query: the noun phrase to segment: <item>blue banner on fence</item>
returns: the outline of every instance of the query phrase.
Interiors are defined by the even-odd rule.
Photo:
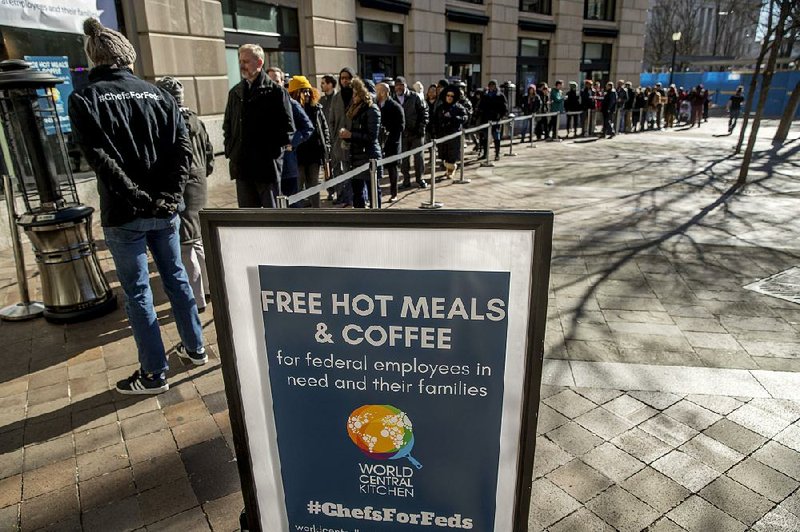
[[[721,107],[726,105],[738,86],[742,85],[745,89],[745,98],[758,98],[760,87],[753,96],[748,94],[752,73],[722,72],[676,72],[672,78],[672,83],[687,90],[700,84],[709,91],[709,95],[713,104]],[[782,116],[788,104],[792,90],[800,80],[800,71],[779,71],[774,74],[764,110],[764,116],[776,118]],[[659,82],[666,87],[670,79],[670,73],[642,73],[640,77],[640,83],[642,87],[653,86]],[[796,117],[800,119],[800,106],[796,112]]]
[[[507,310],[510,275],[506,272],[442,271],[270,266],[261,264],[259,271],[265,339],[282,481],[290,530],[412,531],[457,529],[494,530],[499,459],[507,329]]]
[[[71,132],[71,123],[69,118],[67,105],[70,95],[73,90],[71,75],[69,68],[68,57],[64,56],[25,56],[24,59],[31,64],[33,68],[49,73],[64,80],[64,82],[57,85],[53,88],[53,94],[56,110],[61,127],[62,132],[67,133]],[[45,117],[45,131],[47,135],[55,135],[56,129],[51,118]],[[49,104],[46,99],[42,98],[42,105],[49,107]],[[40,90],[41,95],[44,96],[44,90]]]

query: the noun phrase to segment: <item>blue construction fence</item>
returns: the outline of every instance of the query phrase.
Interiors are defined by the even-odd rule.
[[[672,83],[687,90],[701,84],[708,90],[712,101],[716,106],[724,107],[739,85],[744,86],[746,99],[752,96],[747,94],[752,77],[752,73],[716,72],[681,72],[674,74]],[[765,116],[775,118],[782,116],[788,104],[791,93],[800,78],[800,71],[782,71],[774,73],[764,111]],[[669,84],[670,73],[641,73],[640,78],[641,87],[652,86],[659,82],[665,87]],[[796,111],[795,118],[800,118],[800,107]],[[754,98],[759,98],[757,92]]]

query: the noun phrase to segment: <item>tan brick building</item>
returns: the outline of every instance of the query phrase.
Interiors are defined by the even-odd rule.
[[[151,80],[167,75],[177,76],[184,81],[187,103],[205,117],[216,146],[221,146],[220,125],[229,87],[239,81],[236,47],[251,41],[262,45],[269,55],[268,63],[279,66],[291,74],[303,73],[313,80],[346,66],[355,67],[362,76],[378,79],[404,74],[408,80],[431,84],[442,78],[462,78],[472,87],[486,84],[489,79],[511,80],[521,88],[535,81],[595,79],[638,79],[641,67],[648,0],[96,0],[96,7],[103,12],[103,22],[126,33],[140,54],[135,67],[138,74]],[[85,82],[86,66],[80,34],[40,29],[5,27],[0,24],[3,44],[0,59],[33,55],[68,55],[75,87]],[[93,0],[70,0],[92,5]]]

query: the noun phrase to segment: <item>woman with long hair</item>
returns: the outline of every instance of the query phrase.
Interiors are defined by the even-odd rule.
[[[435,125],[434,130],[438,139],[460,131],[467,119],[467,112],[459,102],[461,94],[459,86],[451,86],[443,90],[444,99],[442,104],[437,107],[433,119]],[[461,158],[461,138],[455,138],[438,145],[439,153],[446,170],[444,179],[449,179],[453,176],[457,164]]]
[[[523,115],[531,115],[540,112],[541,103],[541,99],[534,84],[530,84],[527,88],[527,91],[522,100],[521,107]],[[522,131],[522,142],[525,143],[526,133],[530,139],[533,135],[532,121],[528,120],[523,122],[524,128]]]
[[[314,130],[311,136],[308,140],[297,147],[297,157],[300,189],[302,190],[313,187],[319,184],[319,177],[320,167],[327,162],[330,151],[330,136],[325,115],[319,102],[320,96],[319,92],[313,87],[305,76],[293,76],[289,82],[289,95],[300,104],[311,122]],[[311,206],[319,208],[320,204],[320,197],[318,193],[310,198]]]
[[[437,84],[430,84],[426,92],[425,100],[428,105],[431,109],[435,104],[437,100]]]
[[[371,159],[378,159],[382,157],[379,139],[381,120],[380,111],[365,84],[359,77],[352,79],[351,85],[353,92],[352,98],[346,114],[351,123],[350,130],[342,128],[339,132],[340,138],[349,140],[351,168],[356,168],[365,164]],[[374,207],[380,207],[380,190],[378,186],[378,198],[372,198],[371,187],[366,186],[369,179],[369,172],[365,171],[350,180],[353,192],[353,207],[358,208],[365,208],[368,197],[370,204]],[[381,179],[381,168],[378,168],[377,180]]]

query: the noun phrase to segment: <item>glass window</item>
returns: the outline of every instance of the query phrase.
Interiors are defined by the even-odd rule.
[[[267,52],[267,63],[271,66],[277,66],[284,72],[286,79],[292,76],[302,74],[301,70],[300,53],[296,51],[283,51],[273,50]]]
[[[552,0],[520,0],[520,11],[533,13],[550,15],[552,12]]]
[[[611,44],[603,43],[591,43],[587,42],[583,44],[583,60],[603,60],[607,61],[611,59]]]
[[[250,0],[236,0],[236,29],[240,30],[273,33],[278,33],[278,7],[261,3]]]
[[[534,57],[547,58],[549,54],[549,40],[531,39],[524,39],[520,39],[520,45],[519,56],[524,57]]]
[[[280,7],[280,20],[281,22],[279,30],[282,36],[299,37],[299,26],[297,9],[285,7]]]
[[[451,31],[448,34],[448,53],[456,54],[475,55],[480,55],[482,52],[482,35],[479,34]]]
[[[615,18],[615,0],[585,0],[584,19],[594,20],[613,21]]]
[[[238,48],[234,47],[226,47],[225,52],[228,82],[229,88],[231,88],[237,84],[241,79],[238,61]]]
[[[222,0],[222,4],[223,26],[225,28],[235,29],[234,15],[234,11],[231,0]]]
[[[398,46],[402,46],[403,42],[403,25],[382,22],[369,20],[358,19],[359,41],[366,43],[394,45]]]

